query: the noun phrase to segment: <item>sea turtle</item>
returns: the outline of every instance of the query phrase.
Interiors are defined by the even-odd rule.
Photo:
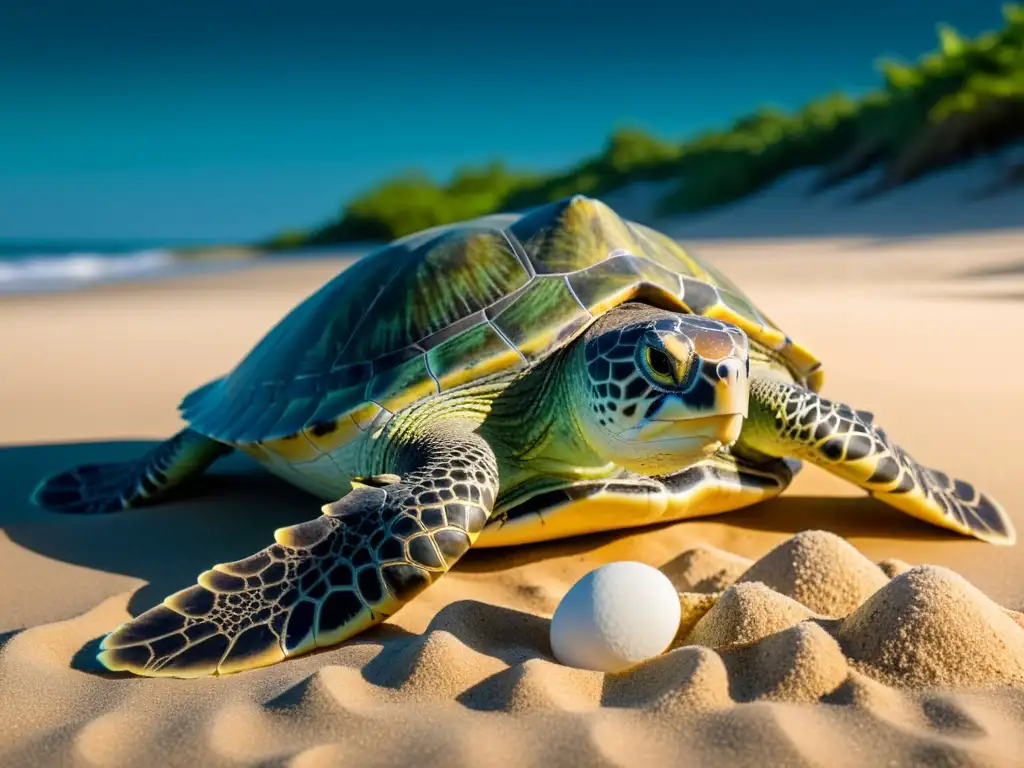
[[[1014,543],[1013,526],[999,505],[967,483],[921,466],[874,424],[871,414],[819,397],[823,371],[818,360],[759,311],[729,279],[657,231],[622,218],[600,200],[576,196],[517,215],[490,216],[405,237],[361,259],[296,307],[229,374],[190,393],[179,406],[188,427],[133,462],[78,467],[44,481],[34,494],[38,505],[63,512],[104,513],[151,503],[237,447],[292,484],[329,501],[315,520],[275,531],[275,544],[241,561],[215,565],[190,586],[116,629],[103,640],[98,659],[108,668],[144,675],[187,677],[243,671],[342,641],[390,616],[449,569],[470,547],[510,545],[712,514],[743,507],[780,494],[804,459],[825,468],[911,516],[994,543]]]

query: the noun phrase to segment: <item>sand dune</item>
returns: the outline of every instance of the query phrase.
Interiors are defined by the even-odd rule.
[[[98,637],[196,578],[211,563],[238,559],[269,543],[273,529],[316,516],[320,504],[233,455],[200,483],[162,506],[89,520],[48,515],[28,506],[27,494],[42,475],[76,462],[126,459],[178,427],[173,407],[182,392],[229,367],[284,311],[338,269],[335,263],[256,267],[242,274],[0,301],[0,528],[0,765],[670,765],[1019,765],[1024,754],[1024,615],[1024,547],[997,548],[943,532],[895,512],[811,466],[783,497],[748,510],[651,529],[469,554],[455,570],[383,625],[344,645],[253,672],[209,680],[142,679],[101,673],[93,660]],[[923,461],[968,478],[1001,500],[1024,531],[1024,497],[1017,468],[1024,408],[1013,331],[1024,326],[1024,303],[988,294],[1015,290],[1024,258],[1024,237],[1005,232],[972,238],[861,245],[848,242],[722,244],[705,248],[775,319],[826,359],[828,394],[867,409]],[[570,584],[601,563],[625,558],[659,566],[680,591],[685,617],[678,639],[664,656],[618,676],[556,665],[548,643],[549,618]]]
[[[859,196],[878,181],[881,174],[877,169],[821,192],[816,189],[822,174],[820,169],[799,170],[789,173],[757,193],[706,211],[660,220],[656,215],[659,200],[676,186],[676,180],[634,183],[611,193],[604,199],[629,218],[655,222],[658,227],[685,241],[703,239],[835,238],[840,237],[877,238],[932,236],[957,233],[981,234],[998,229],[1019,230],[1024,202],[1024,186],[1000,184],[1014,163],[1024,157],[1024,145],[1018,145],[937,171],[880,195],[863,200]]]

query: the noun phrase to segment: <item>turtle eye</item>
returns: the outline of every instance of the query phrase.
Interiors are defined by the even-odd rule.
[[[651,346],[647,346],[645,350],[645,361],[649,370],[655,378],[665,383],[671,384],[674,383],[673,369],[672,363],[667,354],[661,350]]]

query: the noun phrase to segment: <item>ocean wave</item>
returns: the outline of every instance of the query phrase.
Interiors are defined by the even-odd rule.
[[[171,252],[158,249],[150,249],[130,253],[112,254],[85,252],[75,252],[57,255],[27,255],[10,259],[0,260],[0,293],[17,293],[76,289],[95,284],[165,275],[177,272],[182,265],[180,260]]]

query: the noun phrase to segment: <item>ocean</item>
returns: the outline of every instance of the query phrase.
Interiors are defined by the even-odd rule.
[[[182,255],[177,249],[200,246],[215,248],[217,244],[206,242],[126,241],[37,241],[0,239],[0,296],[7,295],[74,291],[106,283],[139,281],[195,274],[208,274],[244,269],[255,264],[258,260],[251,258],[193,258]],[[259,257],[260,262],[270,259],[298,259],[333,258],[356,255],[373,249],[375,244],[353,244],[344,246],[330,246],[283,251]]]

